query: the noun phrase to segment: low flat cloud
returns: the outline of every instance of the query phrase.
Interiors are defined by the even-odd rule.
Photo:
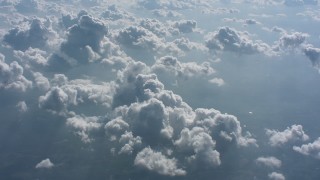
[[[211,67],[210,63],[206,62],[199,64],[192,62],[185,63],[181,62],[176,58],[171,56],[166,56],[160,58],[156,60],[155,64],[151,67],[152,71],[153,71],[157,73],[169,73],[174,76],[176,76],[180,78],[190,78],[194,76],[209,76],[215,73],[215,70]]]
[[[286,179],[284,175],[280,173],[276,172],[273,172],[268,174],[269,179],[274,180],[285,180]]]
[[[274,168],[280,168],[282,164],[281,160],[277,159],[276,157],[270,156],[268,157],[260,157],[256,159],[256,163],[267,166],[267,167]]]

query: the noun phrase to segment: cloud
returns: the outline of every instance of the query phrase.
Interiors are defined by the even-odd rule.
[[[245,24],[252,25],[256,24],[260,24],[261,23],[254,19],[245,19]]]
[[[186,175],[186,171],[177,167],[177,160],[173,158],[172,160],[168,158],[160,152],[156,152],[149,147],[147,147],[142,150],[142,151],[138,153],[134,161],[134,165],[143,168],[156,172],[163,175],[175,176],[179,176]]]
[[[13,90],[24,92],[28,89],[32,87],[32,82],[26,78],[23,74],[24,74],[24,70],[23,68],[18,62],[14,61],[12,63],[8,64],[5,62],[5,55],[4,57],[1,53],[0,55],[0,89]]]
[[[291,34],[285,33],[281,36],[279,40],[279,44],[280,48],[284,48],[293,49],[298,47],[305,42],[306,38],[310,37],[309,36],[308,34],[299,32],[295,32]]]
[[[272,27],[270,30],[271,32],[284,33],[285,35],[286,31],[286,30],[280,27],[276,26]]]
[[[112,105],[113,103],[113,107],[117,107],[123,105],[129,105],[137,100],[140,102],[144,100],[150,96],[145,96],[145,89],[148,89],[147,85],[146,87],[147,81],[154,84],[154,91],[158,91],[161,89],[163,89],[163,85],[157,81],[156,82],[157,77],[155,75],[151,75],[147,76],[142,74],[147,73],[147,69],[146,65],[140,62],[136,62],[138,63],[131,63],[120,73],[118,75],[122,81],[122,82],[121,86],[117,87],[116,92],[114,95]]]
[[[137,1],[138,6],[143,7],[147,9],[160,9],[164,7],[164,6],[168,6],[169,4],[169,2],[161,1],[153,0],[149,1],[145,0],[139,0],[141,1]]]
[[[117,153],[134,154],[140,145],[145,146],[150,146],[153,148],[161,146],[161,150],[168,149],[177,149],[171,154],[180,161],[187,163],[189,167],[194,167],[198,165],[205,165],[212,168],[221,165],[220,154],[216,148],[216,143],[220,146],[227,144],[234,144],[240,146],[256,145],[256,140],[252,138],[250,134],[242,135],[242,129],[238,120],[234,116],[223,114],[216,110],[212,109],[197,109],[194,111],[184,102],[180,96],[176,95],[171,91],[165,90],[163,85],[154,74],[149,74],[145,65],[141,63],[133,63],[117,75],[120,83],[113,99],[113,106],[115,110],[114,118],[105,125],[106,133],[112,142],[119,142],[114,146],[121,150]],[[125,134],[129,134],[133,138],[138,138],[138,147],[134,145],[134,140],[124,143],[120,143],[119,137]],[[175,156],[178,152],[179,156]],[[168,57],[172,60],[173,57]]]
[[[102,1],[100,0],[80,0],[81,3],[85,6],[90,6],[88,7],[95,6],[99,6]]]
[[[190,41],[189,39],[185,37],[181,37],[181,38],[176,39],[172,42],[175,44],[182,50],[185,51],[197,50],[204,51],[204,52],[207,51],[207,48],[202,44]]]
[[[0,0],[0,36],[2,43],[0,48],[0,108],[1,115],[0,138],[6,148],[1,148],[0,159],[4,160],[0,166],[0,179],[62,179],[88,177],[86,169],[92,170],[92,179],[161,179],[285,179],[281,173],[272,171],[293,168],[289,161],[299,156],[309,164],[313,157],[319,159],[318,140],[307,144],[308,136],[300,125],[294,125],[282,131],[267,129],[267,136],[272,146],[291,145],[295,153],[288,153],[284,156],[262,142],[261,128],[271,128],[265,123],[256,124],[253,120],[263,116],[261,108],[279,103],[279,99],[270,99],[263,101],[254,98],[261,88],[259,79],[274,77],[272,73],[280,69],[283,80],[299,75],[287,74],[290,70],[284,68],[287,62],[273,61],[305,53],[315,67],[319,66],[320,51],[317,47],[307,44],[309,40],[316,44],[315,40],[308,37],[318,37],[315,28],[303,31],[315,21],[308,17],[296,18],[299,12],[317,17],[317,8],[308,5],[307,9],[285,7],[284,0],[231,0],[227,2],[204,0],[137,0],[133,1],[99,0],[46,0]],[[44,173],[39,169],[57,167],[48,159],[40,160],[44,153],[49,153],[50,157],[59,157],[63,168],[53,168],[55,173]],[[37,173],[29,173],[30,168],[20,164],[30,164],[36,166]],[[274,4],[281,5],[281,14],[277,14]],[[294,164],[298,169],[307,170],[302,164]],[[289,84],[280,84],[279,88],[284,91]],[[221,112],[231,110],[239,117]],[[239,73],[247,81],[241,85]],[[210,59],[227,60],[216,64]],[[228,61],[238,54],[239,61]],[[281,111],[278,115],[285,116],[290,111]],[[295,62],[288,62],[295,68],[299,68]],[[270,96],[276,95],[274,91],[268,91]],[[244,104],[242,99],[253,99]],[[14,174],[10,173],[13,167],[17,167]],[[223,111],[213,109],[214,104]],[[316,176],[310,170],[310,178]],[[303,104],[308,108],[312,102]],[[282,98],[283,92],[276,91]],[[260,156],[267,153],[274,156]],[[304,78],[311,77],[307,72]],[[306,87],[316,89],[315,85]],[[295,95],[293,90],[288,96]],[[256,109],[251,108],[253,101]],[[88,161],[95,162],[88,166]],[[9,157],[11,163],[6,163]]]
[[[135,148],[140,147],[142,143],[142,141],[141,137],[138,136],[136,137],[133,136],[132,132],[127,132],[127,131],[123,134],[122,134],[119,140],[119,143],[123,145],[120,150],[119,153],[120,154],[132,154]]]
[[[312,45],[308,45],[302,49],[304,53],[308,58],[311,62],[313,66],[314,67],[319,70],[320,68],[320,48],[313,47]]]
[[[164,73],[165,74],[170,73],[171,76],[174,76],[185,79],[190,78],[196,76],[208,76],[212,75],[215,71],[210,65],[207,61],[201,64],[198,64],[194,62],[190,62],[184,63],[180,62],[177,58],[170,56],[165,56],[158,59],[156,60],[155,64],[151,67],[152,71],[157,73],[158,74]]]
[[[308,17],[317,22],[320,21],[320,14],[319,10],[313,9],[309,9],[303,12],[297,13],[298,16],[307,17]]]
[[[280,168],[282,164],[281,160],[280,160],[275,157],[272,156],[268,157],[260,157],[256,159],[256,163],[259,164],[261,164],[271,168]]]
[[[101,15],[101,17],[105,18],[106,19],[111,21],[115,21],[123,19],[129,19],[133,20],[135,18],[132,15],[125,11],[121,9],[117,6],[114,4],[109,6],[108,6],[107,10],[103,11]]]
[[[147,29],[146,29],[141,26],[130,26],[126,28],[119,31],[115,38],[122,46],[133,49],[138,50],[144,50],[143,52],[144,54],[148,53],[152,53],[152,56],[159,54],[179,54],[180,50],[174,43],[170,43],[166,42],[164,38],[161,38],[156,35]]]
[[[129,125],[133,133],[133,135],[141,137],[143,141],[150,145],[154,145],[158,143],[162,142],[171,137],[172,131],[169,125],[168,120],[168,115],[162,102],[156,99],[151,98],[150,100],[140,103],[133,103],[128,107],[124,107],[120,108],[122,112],[126,113],[122,115],[125,120]]]
[[[209,81],[209,82],[217,85],[218,86],[222,86],[226,83],[225,82],[223,79],[219,78],[214,78],[210,80]]]
[[[25,68],[33,70],[38,70],[44,68],[46,65],[47,67],[47,61],[48,53],[45,51],[41,50],[37,48],[33,48],[29,47],[27,50],[23,51],[17,50],[19,51],[14,51],[14,55]]]
[[[223,21],[228,22],[233,22],[242,23],[244,27],[250,25],[254,25],[261,24],[260,22],[254,19],[245,19],[229,18],[224,18]]]
[[[117,41],[123,45],[126,46],[133,47],[131,48],[138,47],[142,48],[144,47],[153,49],[157,47],[158,41],[161,41],[158,37],[149,31],[148,32],[145,28],[134,26],[130,26],[125,29],[121,30],[117,36],[116,37]]]
[[[38,163],[35,167],[35,168],[40,169],[52,169],[50,168],[54,167],[54,165],[50,160],[48,157],[47,159],[45,159]]]
[[[68,82],[68,78],[63,74],[54,74],[54,75],[51,81],[53,85],[60,86],[66,85]]]
[[[207,14],[212,14],[216,15],[225,14],[235,14],[240,12],[240,10],[235,8],[207,8],[203,10],[202,9],[202,13]]]
[[[229,51],[240,54],[248,54],[263,53],[267,54],[267,55],[271,53],[269,45],[260,41],[255,41],[255,42],[250,39],[247,32],[241,32],[229,27],[221,27],[216,31],[214,32],[209,34],[207,39],[206,42],[206,47],[214,51]]]
[[[191,9],[195,7],[203,5],[204,6],[210,6],[206,1],[188,0],[175,1],[173,0],[138,0],[137,3],[138,6],[141,7],[151,10],[158,9],[181,9],[179,10],[186,9]]]
[[[38,87],[40,89],[44,91],[46,91],[50,89],[50,83],[48,79],[40,73],[39,72],[35,72],[34,74],[33,72],[33,75],[36,87]]]
[[[15,9],[16,8],[18,12],[25,13],[30,13],[39,11],[41,8],[41,3],[40,5],[39,0],[21,0],[15,5]]]
[[[177,29],[179,33],[190,33],[194,32],[197,26],[197,22],[194,20],[181,20],[179,21],[174,22],[173,21],[172,26]]]
[[[171,18],[183,16],[181,14],[175,11],[163,9],[154,9],[156,10],[152,10],[153,15],[157,16],[158,17],[164,17]]]
[[[181,131],[181,134],[179,139],[174,142],[174,143],[180,150],[181,151],[185,153],[190,151],[194,153],[189,155],[188,160],[193,163],[195,160],[196,164],[201,163],[198,165],[202,166],[202,164],[205,166],[210,166],[212,167],[217,166],[221,164],[220,156],[219,152],[215,150],[215,142],[210,135],[206,133],[204,129],[199,127],[195,127],[190,130],[186,128]]]
[[[285,0],[284,3],[285,5],[290,6],[294,6],[309,5],[317,5],[318,3],[318,1],[316,0]]]
[[[259,5],[281,5],[283,4],[283,0],[254,0],[250,1],[248,0],[243,0],[243,2],[249,4],[251,3]]]
[[[252,145],[257,146],[256,141],[256,139],[252,138],[250,133],[248,131],[247,134],[243,136],[242,133],[242,129],[238,120],[235,116],[227,114],[222,114],[221,112],[214,109],[207,109],[199,108],[195,110],[196,115],[195,120],[196,124],[200,125],[205,128],[209,131],[211,136],[217,141],[217,145],[225,146],[223,145],[225,145],[234,143],[240,146],[247,146]]]
[[[83,104],[85,105],[90,102],[96,104],[101,105],[105,107],[110,107],[112,102],[112,97],[114,93],[115,88],[116,88],[114,83],[112,81],[109,83],[104,82],[100,83],[94,83],[90,80],[84,79],[77,79],[65,82],[65,79],[62,78],[62,83],[66,83],[59,87],[60,88],[67,94],[69,99],[68,101],[70,105],[78,105]]]
[[[24,51],[28,49],[29,47],[42,49],[42,48],[46,47],[47,43],[48,40],[50,36],[50,32],[39,19],[36,18],[32,20],[31,21],[26,27],[22,26],[11,29],[8,33],[4,35],[3,40],[4,42],[8,44],[15,49]]]
[[[56,65],[58,69],[61,66],[70,65],[68,66],[73,66],[77,64],[86,64],[90,62],[94,61],[100,58],[101,48],[101,44],[104,37],[108,32],[108,28],[104,24],[104,23],[97,19],[84,13],[82,13],[86,15],[81,16],[76,24],[71,26],[68,30],[67,39],[61,44],[60,48],[60,52],[53,55],[49,60],[49,64],[54,68]]]
[[[272,146],[281,146],[285,144],[290,142],[301,141],[307,141],[309,138],[310,137],[306,134],[305,133],[302,126],[300,125],[293,125],[290,127],[281,132],[274,130],[266,129],[266,134],[269,138],[269,144]]]
[[[77,15],[78,16],[74,17],[73,16],[72,14],[68,14],[62,15],[61,19],[60,20],[59,24],[67,29],[74,25],[78,24],[79,19],[80,21],[81,16],[85,15],[89,15],[88,14],[85,10],[81,10]]]
[[[92,139],[90,139],[88,134],[89,134],[90,131],[99,129],[102,126],[100,122],[99,124],[99,118],[95,116],[89,117],[77,115],[76,116],[68,118],[66,121],[66,125],[71,127],[77,130],[76,134],[80,136],[82,141],[86,143],[88,143],[92,141]]]
[[[282,174],[277,172],[273,172],[268,174],[269,179],[274,180],[285,180],[285,176]]]
[[[19,101],[16,106],[17,107],[19,112],[23,113],[28,111],[28,108],[25,102],[26,101]]]
[[[109,135],[113,136],[115,139],[115,136],[119,136],[123,134],[125,131],[129,130],[129,125],[126,121],[122,120],[119,116],[118,118],[110,120],[105,126],[106,134]]]
[[[127,55],[121,48],[119,45],[113,42],[109,39],[105,39],[102,46],[102,55],[101,55],[103,59],[100,62],[107,65],[107,67],[111,67],[117,69],[122,69],[126,67],[128,63],[133,61],[133,59],[128,56]]]
[[[317,139],[313,142],[312,143],[304,144],[300,147],[299,146],[295,146],[294,145],[293,150],[307,156],[311,156],[316,158],[319,159],[320,159],[320,138]]]
[[[115,142],[113,141],[118,141],[120,148],[118,154],[132,154],[135,149],[140,147],[142,143],[142,138],[139,136],[134,136],[132,132],[128,131],[130,130],[129,124],[120,117],[117,117],[117,118],[110,121],[105,125],[106,134],[109,138],[110,141]]]
[[[140,21],[139,25],[144,28],[147,29],[159,37],[164,37],[170,35],[169,29],[167,28],[166,24],[163,23],[156,19],[152,19],[146,18]]]
[[[68,101],[69,101],[68,95],[60,88],[58,87],[52,87],[44,96],[40,96],[39,99],[39,107],[42,108],[49,110],[56,111],[61,111],[66,109]]]
[[[219,1],[230,3],[230,2],[235,3],[245,3],[249,4],[266,5],[278,5],[295,6],[312,5],[317,5],[318,3],[318,1],[316,0],[250,0],[252,1],[246,0],[221,0]]]

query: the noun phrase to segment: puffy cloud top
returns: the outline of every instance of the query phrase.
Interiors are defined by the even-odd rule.
[[[106,19],[114,21],[121,19],[131,19],[133,18],[130,14],[125,11],[121,10],[118,6],[114,5],[110,5],[110,7],[109,5],[106,11],[102,12],[101,16]]]
[[[314,142],[302,145],[301,147],[297,146],[294,146],[293,149],[294,150],[297,152],[298,152],[304,155],[309,155],[314,157],[318,159],[320,159],[320,138],[319,138],[314,141]]]
[[[78,23],[69,28],[68,33],[67,40],[61,44],[61,49],[60,47],[61,52],[74,59],[80,63],[86,63],[90,61],[90,54],[95,53],[99,53],[101,49],[101,42],[104,37],[108,31],[107,27],[100,21],[88,15],[84,15],[80,17],[80,18]]]
[[[156,35],[144,28],[135,26],[131,26],[127,28],[120,31],[117,37],[118,42],[126,46],[136,47],[145,48],[156,49],[158,45],[159,47],[159,42],[161,42],[161,39],[156,36]]]
[[[18,50],[23,50],[23,51],[29,48],[29,47],[38,48],[42,48],[46,46],[47,41],[49,37],[49,31],[42,23],[39,19],[33,19],[30,23],[26,28],[19,27],[12,29],[3,37],[3,41],[11,46],[15,49]]]
[[[54,87],[44,95],[39,97],[39,107],[50,110],[56,111],[60,111],[65,109],[67,105],[68,101],[68,96],[61,88],[57,87]]]
[[[268,53],[269,50],[270,52],[270,47],[266,44],[262,42],[258,41],[254,42],[248,37],[247,33],[235,30],[235,29],[228,27],[222,27],[217,31],[211,33],[206,41],[206,46],[211,50],[220,50],[229,51],[241,54],[245,54],[264,53]]]
[[[317,48],[309,45],[307,46],[303,49],[304,54],[308,57],[314,67],[319,70],[320,68],[320,48]]]
[[[141,152],[138,153],[133,163],[137,166],[156,172],[160,174],[174,176],[178,176],[185,175],[186,171],[177,167],[177,160],[175,159],[170,159],[168,158],[160,152],[157,152],[153,151],[149,146],[148,148],[144,148]]]
[[[302,126],[300,125],[292,125],[292,126],[281,132],[274,130],[267,129],[266,132],[267,136],[269,136],[269,142],[271,146],[280,146],[285,144],[289,142],[300,141],[305,141],[309,139],[309,136],[306,134],[305,133]]]
[[[187,152],[191,150],[194,154],[192,154],[189,158],[190,161],[196,161],[196,163],[204,164],[206,166],[216,166],[221,164],[220,156],[219,152],[215,150],[215,142],[210,135],[206,133],[204,129],[199,127],[194,127],[194,128],[190,130],[188,129],[184,129],[181,131],[181,135],[179,139],[175,141],[175,145],[182,151],[186,151]]]
[[[206,110],[208,109],[202,109],[198,108],[200,109],[196,109],[196,123],[203,126],[204,128],[208,129],[211,135],[217,140],[217,144],[222,144],[235,143],[240,146],[256,145],[256,139],[252,138],[250,133],[244,136],[242,134],[242,129],[240,125],[240,123],[235,116],[227,114],[223,114],[218,111],[214,109]]]
[[[32,87],[32,83],[30,80],[26,79],[24,75],[23,76],[24,70],[23,68],[18,62],[14,61],[12,63],[8,64],[5,62],[5,58],[1,53],[0,55],[0,89],[16,90],[18,91],[25,92],[27,89]]]
[[[92,139],[90,139],[88,133],[93,130],[99,129],[102,126],[100,122],[99,124],[99,118],[94,116],[92,117],[86,117],[77,115],[73,117],[67,119],[66,124],[71,127],[76,128],[74,129],[78,130],[77,133],[81,138],[83,142],[87,143],[92,141]]]
[[[310,36],[309,35],[305,33],[297,32],[295,32],[291,34],[284,33],[286,34],[282,35],[279,41],[280,47],[289,48],[295,48],[299,46],[300,45],[305,42],[306,38]]]
[[[180,33],[189,33],[194,32],[195,28],[196,30],[197,22],[193,20],[181,20],[183,21],[178,21],[173,24],[173,28],[174,27],[178,29]]]

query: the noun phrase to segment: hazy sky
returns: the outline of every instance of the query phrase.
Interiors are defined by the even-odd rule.
[[[295,180],[320,178],[320,73],[320,8],[317,0],[134,0],[0,0],[0,179],[95,179],[120,180],[181,179],[258,180]]]

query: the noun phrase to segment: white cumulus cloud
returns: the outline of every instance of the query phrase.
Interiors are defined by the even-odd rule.
[[[312,143],[304,144],[303,145],[299,147],[300,146],[295,146],[294,145],[293,150],[300,153],[304,155],[307,155],[312,156],[318,159],[320,159],[320,138],[317,139],[313,142]]]
[[[177,167],[177,160],[175,159],[171,159],[167,157],[160,152],[156,152],[149,147],[144,149],[138,153],[134,161],[135,165],[164,175],[177,176],[186,175],[186,171]]]
[[[301,141],[306,141],[310,138],[309,137],[304,131],[302,126],[300,125],[291,125],[293,126],[289,127],[283,131],[272,130],[268,129],[266,130],[266,134],[269,138],[269,144],[272,146],[281,146],[285,144],[290,142]]]
[[[47,159],[45,159],[38,163],[35,167],[35,168],[39,169],[44,168],[45,169],[49,169],[53,167],[54,167],[54,165],[50,160],[48,157]]]

